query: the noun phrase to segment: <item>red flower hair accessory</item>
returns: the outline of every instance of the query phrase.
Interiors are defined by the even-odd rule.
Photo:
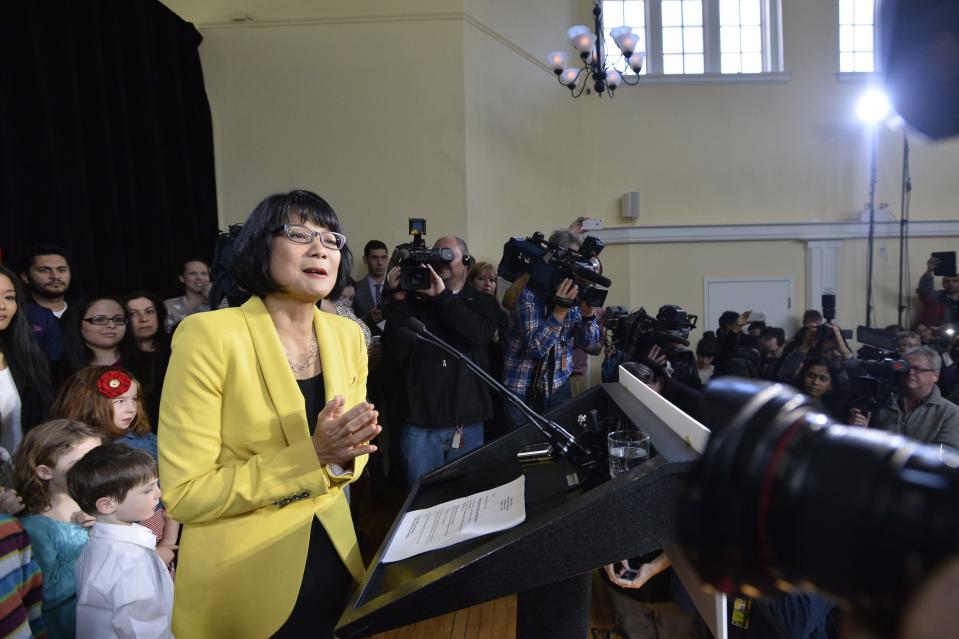
[[[97,382],[97,388],[100,394],[111,399],[118,397],[126,392],[130,389],[132,382],[131,377],[124,372],[119,370],[111,370],[102,374]]]

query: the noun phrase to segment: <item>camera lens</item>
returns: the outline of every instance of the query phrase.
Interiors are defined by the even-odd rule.
[[[842,425],[815,411],[804,396],[787,387],[725,377],[710,384],[706,391],[707,421],[713,432],[703,455],[690,474],[678,507],[678,536],[681,544],[702,578],[724,592],[771,593],[811,587],[846,602],[892,629],[911,592],[932,570],[959,549],[959,456],[890,433]]]

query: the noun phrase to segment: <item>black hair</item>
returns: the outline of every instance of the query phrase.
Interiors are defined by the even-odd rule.
[[[761,331],[767,327],[765,321],[755,321],[750,323],[748,327],[747,332],[757,329]]]
[[[24,284],[12,270],[0,265],[0,273],[8,278],[13,284],[17,306],[17,310],[5,330],[0,331],[0,349],[7,362],[21,399],[21,413],[22,427],[25,432],[42,420],[53,400],[53,391],[50,368],[47,356],[38,344],[34,336],[26,313],[28,300]]]
[[[719,353],[720,348],[718,340],[712,332],[706,332],[696,345],[696,354],[701,356],[716,357]]]
[[[803,381],[809,369],[815,366],[823,366],[829,373],[831,378],[836,377],[833,369],[828,360],[820,356],[812,356],[814,357],[809,357],[804,360],[795,380],[796,387],[803,391]]]
[[[101,497],[109,497],[119,502],[124,501],[130,490],[157,479],[157,464],[148,452],[117,443],[111,443],[94,448],[80,459],[67,473],[68,492],[84,512],[94,516],[98,514],[96,503]]]
[[[785,342],[785,333],[784,329],[780,327],[767,326],[760,332],[760,340],[772,337],[776,339],[778,346],[783,346]]]
[[[335,232],[343,233],[339,219],[329,204],[317,194],[303,190],[294,190],[288,193],[271,195],[258,204],[244,224],[234,246],[232,272],[237,284],[250,293],[262,297],[269,293],[283,290],[273,281],[269,271],[273,237],[276,229],[286,223],[309,222]],[[340,251],[340,261],[335,284],[328,297],[332,300],[339,297],[352,268],[352,254],[347,244]]]
[[[180,268],[178,275],[182,276],[185,271],[187,264],[193,262],[198,262],[204,264],[207,268],[209,272],[210,268],[210,264],[209,261],[203,258],[197,257],[189,257],[181,261]]]
[[[370,240],[365,244],[363,253],[364,257],[368,256],[372,250],[382,249],[388,251],[387,245],[383,242],[379,240]]]
[[[724,328],[733,324],[735,324],[740,314],[734,311],[724,311],[720,316],[718,321],[718,325],[720,328]]]
[[[823,319],[821,312],[815,309],[809,309],[804,312],[802,321],[804,324],[808,321],[822,321]]]
[[[91,365],[94,355],[93,351],[84,342],[82,334],[82,321],[86,314],[94,303],[104,300],[112,301],[119,305],[124,316],[130,318],[125,305],[118,297],[111,295],[99,295],[79,300],[76,304],[72,305],[62,319],[60,324],[63,338],[62,347],[62,354],[57,367],[58,379],[63,380],[82,368]],[[121,362],[125,362],[133,358],[137,349],[131,328],[127,322],[124,335],[117,347]]]
[[[153,340],[156,347],[169,346],[170,337],[166,332],[165,324],[168,316],[166,307],[162,299],[156,294],[150,291],[142,290],[136,290],[125,295],[121,299],[122,305],[129,315],[127,305],[131,300],[139,298],[146,298],[152,303],[156,312],[158,328]]]
[[[20,273],[27,273],[32,265],[36,257],[44,255],[58,255],[63,257],[69,267],[72,268],[70,253],[65,249],[57,245],[44,243],[36,243],[31,245],[27,252],[22,256]]]

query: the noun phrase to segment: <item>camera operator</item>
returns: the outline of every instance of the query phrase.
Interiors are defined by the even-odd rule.
[[[414,340],[406,349],[399,347],[393,357],[407,360],[407,387],[408,416],[399,442],[406,467],[407,482],[410,487],[420,477],[481,446],[483,442],[484,421],[493,416],[492,402],[484,383],[464,365],[435,346]],[[498,305],[494,296],[481,293],[467,283],[468,265],[472,263],[465,242],[459,238],[448,236],[435,241],[433,249],[450,249],[453,261],[439,266],[426,265],[431,277],[430,288],[414,292],[399,290],[401,267],[394,267],[387,275],[388,296],[384,304],[387,332],[384,339],[394,344],[403,343],[390,334],[403,327],[408,317],[416,317],[431,331],[481,366],[488,369],[487,348],[497,327]]]
[[[927,270],[920,278],[917,289],[917,293],[922,306],[917,322],[933,326],[939,326],[959,322],[959,276],[943,276],[942,283],[943,289],[936,292],[935,287],[934,271],[939,264],[940,260],[933,256],[927,262]]]
[[[859,426],[874,425],[881,429],[899,434],[928,443],[943,444],[959,450],[959,407],[943,398],[937,384],[942,363],[941,355],[932,348],[925,346],[911,350],[904,358],[909,365],[909,371],[900,379],[899,396],[881,408],[875,418],[868,412],[864,413],[855,407],[850,414],[850,423]]]
[[[592,308],[585,302],[576,303],[578,287],[574,280],[565,278],[552,295],[547,296],[525,288],[520,292],[513,310],[504,366],[504,385],[538,411],[552,407],[571,397],[570,378],[573,368],[573,350],[578,347],[588,352],[595,352],[600,346],[600,331]],[[577,251],[580,243],[576,235],[566,229],[553,232],[548,241],[563,249]],[[527,421],[520,411],[507,403],[506,410],[507,429],[513,430]]]

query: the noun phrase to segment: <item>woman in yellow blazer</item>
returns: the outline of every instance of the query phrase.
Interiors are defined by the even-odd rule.
[[[238,284],[254,295],[241,307],[191,315],[175,331],[172,356],[163,389],[159,425],[159,466],[165,504],[171,516],[183,524],[173,614],[173,632],[179,639],[227,637],[330,637],[353,583],[364,573],[343,487],[360,476],[368,454],[376,449],[367,442],[380,431],[372,405],[366,403],[367,355],[359,327],[352,321],[319,311],[315,302],[330,295],[349,274],[350,256],[336,215],[322,198],[304,190],[268,197],[252,212],[235,244],[233,271]]]

